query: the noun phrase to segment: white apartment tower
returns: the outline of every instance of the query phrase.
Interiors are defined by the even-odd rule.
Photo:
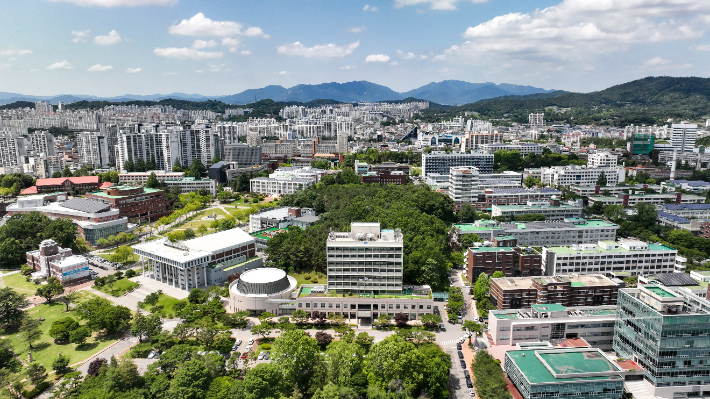
[[[690,124],[686,122],[682,122],[679,124],[672,124],[671,129],[670,138],[671,144],[675,150],[682,152],[691,152],[694,150],[697,133],[697,124]]]
[[[618,155],[612,154],[606,151],[593,153],[588,155],[588,160],[587,165],[590,167],[616,167],[618,160]]]
[[[25,163],[26,151],[26,140],[18,134],[14,132],[9,132],[0,132],[0,166],[7,168],[16,168],[21,169],[23,164]]]
[[[114,163],[113,150],[107,137],[99,132],[90,132],[79,132],[76,136],[76,144],[80,162],[83,164],[89,164],[95,167],[100,167]]]
[[[346,154],[348,151],[348,141],[349,135],[347,131],[338,131],[337,136],[337,152],[340,154]]]
[[[454,202],[458,211],[465,203],[477,202],[478,196],[479,170],[475,167],[451,167],[449,175],[449,189],[448,194]]]
[[[45,156],[52,156],[56,155],[55,146],[55,141],[54,136],[47,131],[34,131],[30,136],[30,141],[34,156],[38,156],[43,154]]]
[[[327,258],[327,290],[334,290],[339,293],[368,294],[372,295],[383,294],[401,294],[403,282],[403,235],[399,229],[391,230],[385,229],[381,231],[379,223],[351,223],[351,232],[330,232],[326,242]]]
[[[530,114],[529,115],[529,127],[533,129],[538,128],[545,128],[544,113],[538,113],[540,114],[532,113]]]

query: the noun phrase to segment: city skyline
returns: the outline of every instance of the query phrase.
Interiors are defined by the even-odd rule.
[[[710,4],[696,0],[645,0],[592,2],[583,0],[545,1],[456,0],[397,0],[337,3],[326,7],[321,3],[237,3],[222,1],[204,2],[169,0],[36,0],[6,5],[1,17],[0,70],[5,78],[0,90],[31,95],[84,94],[106,96],[179,92],[218,96],[271,85],[290,87],[300,84],[365,80],[403,92],[433,81],[452,79],[476,82],[508,83],[574,91],[592,91],[650,75],[708,76],[707,53],[710,48],[703,25],[710,21]]]

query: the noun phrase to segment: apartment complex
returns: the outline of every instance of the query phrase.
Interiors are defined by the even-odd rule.
[[[249,146],[245,144],[230,144],[228,145],[224,145],[224,160],[227,162],[233,162],[237,163],[239,167],[244,167],[262,164],[262,150],[260,146]]]
[[[529,127],[533,129],[544,128],[545,126],[544,113],[530,113],[529,116],[529,124],[528,122]]]
[[[556,345],[561,343],[568,339],[581,338],[588,342],[590,346],[608,351],[612,349],[614,328],[616,317],[616,305],[568,307],[558,304],[535,304],[526,308],[498,310],[490,311],[488,315],[488,326],[491,337],[495,345],[515,345],[521,342],[538,342],[547,341]]]
[[[618,155],[605,151],[601,152],[596,152],[588,155],[587,165],[592,168],[603,167],[616,167],[618,160]]]
[[[0,167],[9,168],[7,173],[11,173],[10,170],[16,171],[14,170],[20,171],[27,155],[26,148],[26,142],[25,138],[14,132],[8,131],[0,131]]]
[[[154,221],[171,213],[168,201],[165,198],[162,190],[148,188],[140,186],[115,185],[96,192],[86,193],[86,199],[106,204],[113,208],[118,209],[121,217],[126,217],[130,219],[141,219],[145,221]]]
[[[528,308],[533,305],[538,304],[544,305],[557,304],[568,307],[615,305],[617,300],[617,293],[619,286],[615,282],[601,274],[587,275],[574,274],[570,275],[542,276],[538,277],[512,277],[491,279],[490,297],[491,303],[499,309],[515,309]]]
[[[56,152],[55,145],[56,147],[55,139],[53,135],[47,131],[35,131],[29,135],[30,141],[30,147],[34,156],[55,156]]]
[[[568,203],[561,203],[557,197],[552,197],[549,202],[543,201],[529,201],[524,205],[491,205],[491,217],[502,217],[508,220],[511,220],[518,216],[530,214],[541,214],[545,216],[547,220],[555,220],[581,218],[583,209],[581,205],[577,202],[571,201]]]
[[[76,137],[76,145],[80,162],[87,165],[91,165],[95,168],[99,168],[106,165],[116,165],[116,154],[115,147],[117,143],[117,136],[115,131],[110,130],[106,132],[92,131],[77,132]]]
[[[449,173],[450,168],[465,166],[476,167],[480,173],[493,173],[494,155],[489,153],[474,151],[470,153],[464,153],[458,152],[448,153],[441,151],[435,151],[428,154],[422,154],[422,175],[427,176],[433,173],[445,174]]]
[[[360,223],[352,222],[350,232],[331,232],[326,241],[327,263],[327,289],[338,293],[387,294],[401,294],[403,285],[403,236],[400,230],[380,229],[380,223]]]
[[[650,244],[629,238],[617,241],[601,241],[596,244],[583,244],[570,246],[548,247],[543,248],[543,265],[546,275],[553,275],[575,273],[585,274],[623,272],[627,272],[632,275],[674,272],[677,252],[678,251],[660,244]]]
[[[708,331],[710,331],[710,302],[688,293],[656,285],[647,285],[632,289],[624,289],[619,292],[617,319],[615,327],[613,348],[619,355],[629,359],[633,359],[644,368],[644,381],[651,395],[667,398],[710,397],[710,365],[707,360],[710,353],[708,346]]]
[[[516,241],[514,237],[502,237],[494,238],[494,246],[490,246],[472,247],[467,250],[465,259],[467,270],[467,279],[473,284],[481,273],[491,276],[498,270],[508,277],[521,277],[538,276],[542,275],[541,255],[536,252],[531,248],[514,246]],[[503,242],[506,246],[502,246],[495,245],[499,242]]]

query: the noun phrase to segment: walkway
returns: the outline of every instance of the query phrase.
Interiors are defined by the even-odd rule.
[[[146,275],[142,275],[131,279],[137,282],[143,287],[147,287],[153,292],[160,290],[165,294],[173,297],[180,300],[188,298],[189,291],[183,290],[168,284],[159,281],[151,278]]]

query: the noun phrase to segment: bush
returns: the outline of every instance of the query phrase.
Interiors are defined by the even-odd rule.
[[[137,274],[136,270],[130,269],[125,272],[125,277],[127,278],[131,278],[136,276]]]
[[[133,347],[129,353],[129,357],[132,358],[146,358],[153,348],[152,349],[152,344],[148,343],[141,343]]]
[[[47,381],[43,381],[36,386],[32,390],[28,391],[26,390],[22,391],[22,395],[27,399],[32,399],[39,395],[41,392],[48,388],[51,384]]]
[[[313,283],[318,283],[319,280],[316,278],[314,278],[310,281]]]
[[[307,275],[305,276],[304,277],[305,280],[310,280],[311,278],[311,276],[309,275]]]
[[[263,344],[262,346],[261,344],[261,349],[266,350],[271,350],[271,345],[269,344]]]

